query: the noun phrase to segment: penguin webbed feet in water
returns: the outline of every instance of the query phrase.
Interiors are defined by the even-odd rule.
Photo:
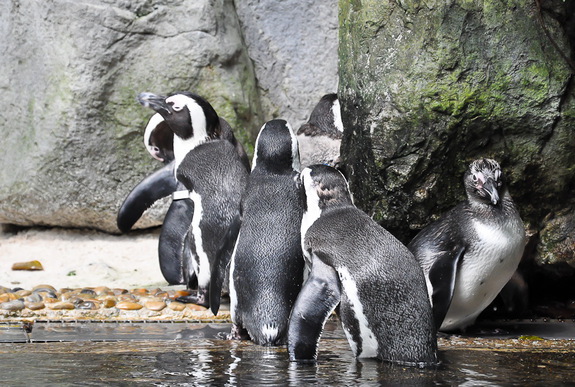
[[[251,338],[247,330],[244,328],[236,324],[232,324],[232,327],[230,332],[227,336],[227,340],[251,340]]]

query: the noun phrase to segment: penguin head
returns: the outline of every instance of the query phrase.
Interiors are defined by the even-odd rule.
[[[304,134],[309,136],[324,135],[336,139],[341,139],[343,132],[343,125],[341,117],[341,113],[340,104],[336,93],[330,93],[332,94],[327,94],[322,97],[312,112],[308,121],[300,127],[297,134]]]
[[[504,184],[501,168],[498,162],[492,159],[483,158],[473,161],[469,166],[464,178],[464,182],[467,195],[470,201],[479,202],[492,205],[498,205],[500,202],[500,196],[502,188]]]
[[[156,159],[164,163],[168,163],[174,160],[173,145],[173,133],[163,118],[159,113],[155,113],[149,120],[144,133],[144,144],[149,153]]]
[[[213,108],[206,100],[199,96],[188,92],[179,92],[166,96],[157,95],[145,92],[138,95],[138,101],[144,106],[152,109],[161,115],[175,135],[183,140],[188,140],[192,139],[198,143],[204,142],[210,139],[220,138],[221,132],[218,115]]]
[[[306,211],[316,208],[322,211],[328,207],[353,206],[353,200],[348,183],[343,174],[333,167],[321,164],[317,164],[305,168],[301,173],[301,180],[305,190],[306,196]]]
[[[285,120],[275,119],[265,123],[260,130],[255,145],[255,150],[252,165],[252,171],[256,170],[256,168],[278,173],[289,171],[294,171],[299,172],[300,164],[298,145],[297,139],[290,125]]]

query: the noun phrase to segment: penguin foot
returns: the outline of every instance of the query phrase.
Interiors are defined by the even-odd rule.
[[[251,338],[249,334],[245,328],[243,328],[236,324],[233,324],[232,327],[230,334],[227,337],[228,340],[251,340]]]
[[[175,300],[182,303],[189,303],[198,305],[203,306],[207,308],[209,308],[209,303],[207,302],[206,301],[204,297],[201,297],[197,295],[190,295],[186,296],[181,296],[176,298]]]

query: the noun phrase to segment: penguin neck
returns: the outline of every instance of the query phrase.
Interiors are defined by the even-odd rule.
[[[300,232],[301,230],[301,241],[304,257],[308,265],[311,265],[311,258],[305,248],[305,240],[306,234],[308,230],[315,222],[321,215],[321,211],[317,205],[310,204],[309,198],[307,201],[307,208],[302,217]]]
[[[189,152],[198,146],[208,141],[208,137],[202,137],[194,136],[190,138],[185,140],[178,136],[174,134],[174,150],[175,166],[174,171],[176,172],[179,166]]]
[[[470,198],[468,201],[472,210],[477,218],[501,222],[505,222],[514,217],[519,217],[518,212],[510,195],[506,188],[502,193],[500,200],[496,205],[479,200]]]

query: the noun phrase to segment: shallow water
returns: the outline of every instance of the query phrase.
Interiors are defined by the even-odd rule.
[[[433,369],[420,369],[387,364],[372,360],[354,360],[342,331],[336,323],[328,323],[320,344],[319,358],[317,364],[297,364],[289,362],[286,347],[261,347],[247,341],[230,341],[222,338],[229,330],[230,324],[105,324],[36,324],[28,343],[0,343],[0,385],[12,386],[43,385],[127,385],[139,383],[146,385],[294,385],[368,385],[391,384],[429,385],[460,385],[561,384],[575,381],[575,345],[548,347],[537,340],[528,345],[507,345],[510,340],[482,345],[486,338],[460,339],[465,345],[456,345],[457,340],[440,339],[440,354],[442,365]],[[11,329],[4,329],[0,337],[7,341],[5,333]]]

